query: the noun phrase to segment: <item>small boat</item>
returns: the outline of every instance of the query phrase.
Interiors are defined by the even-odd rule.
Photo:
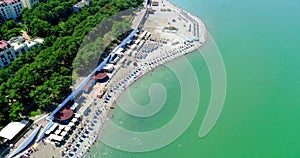
[[[114,106],[110,106],[110,109],[115,109],[115,107]]]

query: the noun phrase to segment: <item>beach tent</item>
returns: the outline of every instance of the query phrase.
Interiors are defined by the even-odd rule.
[[[63,130],[66,126],[67,125],[59,125],[59,129],[58,127],[59,130]]]
[[[71,128],[72,127],[69,126],[65,127],[64,131],[68,132],[68,130],[69,132]]]
[[[71,122],[67,125],[70,127],[74,126],[75,124],[72,122]]]
[[[80,114],[76,113],[75,113],[74,117],[79,118],[80,118]]]
[[[64,131],[61,133],[61,136],[64,136],[62,137],[66,136],[67,132],[68,131]]]
[[[59,129],[55,131],[55,134],[58,135],[61,133],[61,130]]]
[[[77,122],[78,119],[75,117],[70,121],[75,123],[76,122]]]
[[[71,107],[70,109],[75,110],[78,106],[79,104],[75,102]]]
[[[51,134],[49,137],[50,140],[61,141],[63,140],[63,137],[62,136],[54,135],[56,134]]]

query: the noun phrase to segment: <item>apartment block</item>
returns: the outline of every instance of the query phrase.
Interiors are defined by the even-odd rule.
[[[27,53],[25,52],[29,50],[30,50],[34,47],[43,42],[43,39],[41,38],[36,38],[29,40],[24,39],[22,36],[17,36],[19,37],[14,37],[9,40],[10,41],[1,40],[0,43],[0,68],[4,68],[8,66],[12,62],[21,54]]]
[[[38,0],[2,0],[2,1],[0,0],[0,13],[5,20],[12,19],[16,19],[19,15],[20,17],[21,10],[25,7],[31,8],[32,4],[38,2]]]

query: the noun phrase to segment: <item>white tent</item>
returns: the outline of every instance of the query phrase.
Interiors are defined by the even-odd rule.
[[[74,117],[79,118],[80,118],[80,114],[77,113],[76,112]]]
[[[59,125],[59,129],[58,127],[59,130],[63,130],[66,126],[67,125]]]
[[[121,53],[124,49],[124,48],[120,48],[114,53],[119,54],[123,54]]]
[[[47,133],[47,135],[51,133],[50,129],[49,131],[48,129],[45,133],[46,135]]]
[[[72,128],[70,126],[66,126],[68,127],[64,127],[66,128],[63,130],[68,131]]]
[[[63,137],[62,136],[54,135],[56,134],[51,134],[49,137],[50,140],[62,141]]]
[[[63,135],[63,137],[68,133],[65,131],[64,130],[61,134],[62,137]]]
[[[114,65],[112,64],[107,64],[102,68],[103,70],[112,71],[114,69]]]
[[[71,107],[70,109],[75,110],[78,106],[79,104],[75,102]]]
[[[51,133],[55,128],[56,130],[56,127],[60,124],[54,123],[53,125],[49,130]]]
[[[55,134],[58,135],[61,133],[61,130],[59,129],[55,131]]]
[[[71,121],[71,122],[75,122],[73,123],[77,122],[78,119],[74,117]]]
[[[75,123],[71,122],[67,125],[70,127],[74,126],[74,124]]]

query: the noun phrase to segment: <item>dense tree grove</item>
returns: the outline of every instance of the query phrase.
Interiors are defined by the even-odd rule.
[[[107,57],[112,50],[112,47],[124,39],[131,31],[131,24],[128,20],[128,18],[114,16],[106,20],[96,27],[87,37],[83,42],[73,62],[73,77],[78,77],[79,76],[83,77],[89,75],[90,72],[96,68],[98,63],[99,63],[106,57]],[[126,15],[130,15],[131,18],[133,13],[129,11],[127,12],[122,12],[122,16]],[[104,31],[104,27],[108,27],[106,26],[111,26],[105,30]],[[100,61],[98,60],[101,55]],[[74,81],[77,78],[73,78]]]
[[[8,40],[12,37],[21,35],[20,30],[21,32],[21,27],[13,20],[6,21],[5,23],[1,23],[2,20],[0,16],[0,35],[1,39],[0,40],[5,39],[3,40]],[[1,17],[1,13],[0,15]]]
[[[45,42],[37,48],[27,52],[18,58],[6,69],[0,69],[0,129],[11,121],[19,120],[26,117],[31,113],[35,111],[50,111],[66,97],[71,91],[69,88],[71,84],[72,68],[73,61],[84,38],[95,26],[108,17],[121,11],[130,8],[140,6],[144,0],[92,0],[90,6],[86,7],[78,13],[72,13],[72,7],[78,0],[60,1],[62,0],[45,0],[36,4],[30,9],[23,9],[21,19],[29,35],[33,37],[37,36],[45,38]],[[13,36],[19,35],[21,28],[18,24],[13,21],[7,21],[0,25],[1,29],[0,34],[1,38],[8,39]]]

